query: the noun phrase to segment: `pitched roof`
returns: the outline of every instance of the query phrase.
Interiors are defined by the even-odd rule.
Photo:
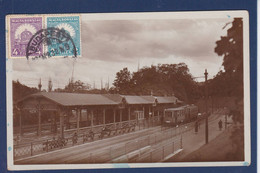
[[[53,92],[41,92],[34,94],[30,95],[19,101],[18,102],[18,103],[23,101],[29,98],[42,97],[48,99],[57,103],[64,106],[74,106],[95,105],[117,105],[121,103],[124,98],[126,102],[128,104],[152,104],[156,101],[154,100],[157,99],[158,103],[165,103],[174,103],[178,100],[175,96],[167,97],[145,96],[122,95],[116,94],[91,94],[75,93]]]
[[[152,103],[154,103],[157,98],[156,96],[140,96],[143,98]]]
[[[97,105],[115,105],[119,104],[110,99],[102,95],[98,94],[89,94],[71,93],[67,93],[49,92],[38,92],[40,93],[32,94],[31,97],[44,97],[53,101],[61,105],[66,106],[70,106]]]
[[[121,103],[121,102],[123,98],[121,95],[117,94],[104,94],[102,95],[113,101],[117,103]]]
[[[154,103],[146,99],[141,96],[124,95],[121,96],[125,98],[127,103],[130,104],[151,104]]]

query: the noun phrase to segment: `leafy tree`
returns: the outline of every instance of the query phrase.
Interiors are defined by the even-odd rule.
[[[242,18],[235,18],[233,22],[232,21],[232,26],[227,32],[227,36],[221,37],[221,39],[216,42],[217,45],[215,49],[215,52],[220,56],[224,55],[223,64],[222,64],[224,67],[226,72],[229,73],[235,72],[238,70],[243,70],[243,60],[243,25]]]
[[[115,85],[115,90],[121,94],[127,94],[131,87],[131,75],[130,71],[126,68],[123,68],[123,69],[116,73],[116,77],[113,83],[114,87]]]
[[[91,88],[89,84],[85,84],[85,83],[79,80],[78,80],[74,82],[72,81],[70,81],[68,85],[65,86],[64,91],[67,92],[72,92],[81,93],[85,93]]]
[[[227,30],[227,36],[220,37],[222,38],[216,42],[217,46],[216,45],[215,51],[219,56],[223,56],[223,62],[222,64],[224,68],[225,72],[221,74],[221,79],[219,74],[218,77],[217,81],[222,80],[222,81],[226,83],[225,89],[229,89],[228,94],[229,95],[235,95],[242,99],[243,95],[243,23],[242,18],[234,18],[234,20],[232,23],[232,27]]]
[[[114,90],[121,94],[142,95],[149,95],[151,94],[159,96],[163,96],[167,95],[169,96],[174,95],[180,99],[189,102],[193,102],[196,97],[199,97],[199,88],[197,83],[193,79],[191,74],[190,74],[188,66],[184,63],[177,64],[159,64],[156,66],[153,65],[149,67],[144,67],[137,71],[131,74],[126,68],[117,73],[114,83],[115,88],[110,90],[110,93],[115,93]]]

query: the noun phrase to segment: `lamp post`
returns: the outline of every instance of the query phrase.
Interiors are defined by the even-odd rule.
[[[207,106],[208,102],[208,88],[207,79],[208,73],[206,68],[205,70],[205,74],[204,72],[205,78],[205,101],[206,111],[205,126],[205,143],[208,144],[208,104]]]

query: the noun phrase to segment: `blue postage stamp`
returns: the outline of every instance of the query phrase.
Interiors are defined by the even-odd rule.
[[[47,28],[55,28],[61,31],[61,33],[64,32],[65,34],[70,36],[70,41],[65,41],[61,44],[58,40],[56,44],[52,43],[53,44],[48,45],[47,49],[51,54],[51,56],[65,56],[63,57],[70,56],[74,56],[78,57],[81,56],[81,42],[80,21],[80,17],[78,16],[60,16],[54,17],[50,16],[52,17],[47,17],[46,22],[47,20]],[[76,50],[76,53],[75,51],[71,50]]]

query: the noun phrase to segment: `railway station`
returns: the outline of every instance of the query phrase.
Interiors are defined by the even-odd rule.
[[[120,124],[124,122],[126,123],[135,122],[141,125],[146,120],[153,122],[158,122],[163,114],[165,109],[179,106],[183,103],[174,96],[163,97],[147,96],[136,96],[113,94],[89,94],[67,93],[44,92],[40,92],[28,96],[17,102],[17,106],[19,109],[19,129],[15,131],[21,136],[28,130],[23,125],[23,119],[25,119],[28,114],[34,114],[37,120],[35,125],[35,133],[39,136],[49,132],[51,133],[59,131],[59,135],[64,136],[64,131],[69,131],[74,130],[78,131],[83,128],[88,128],[93,129],[97,126],[103,125],[109,125],[118,123]]]

